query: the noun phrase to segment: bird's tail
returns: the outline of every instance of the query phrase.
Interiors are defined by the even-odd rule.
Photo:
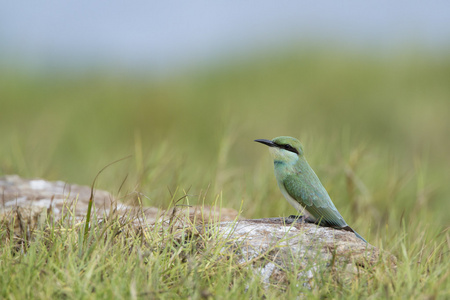
[[[340,228],[347,231],[350,231],[354,233],[356,237],[357,237],[366,243],[368,243],[365,239],[354,230],[349,226],[345,226],[345,227]]]
[[[356,234],[354,235],[366,243],[368,243],[364,238],[355,231],[353,229],[353,233]]]

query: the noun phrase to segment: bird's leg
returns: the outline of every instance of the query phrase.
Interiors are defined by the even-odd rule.
[[[300,222],[314,224],[319,225],[319,222],[308,216],[302,215],[290,215],[289,217],[285,218],[285,222],[288,224],[290,224],[294,222]]]
[[[300,215],[296,216],[298,215],[291,215],[285,218],[284,219],[285,224],[291,224],[295,222],[301,222],[304,216]]]
[[[307,216],[303,215],[290,215],[289,217],[285,218],[285,222],[288,224],[290,224],[294,222],[299,222],[310,223],[317,224],[317,222],[316,221],[312,219]]]
[[[298,222],[302,220],[304,216],[300,215],[291,215],[286,218],[285,218],[284,222],[287,224],[291,224],[295,222]]]
[[[291,215],[286,218],[288,219],[296,219],[300,220],[304,218],[306,216],[302,215]]]

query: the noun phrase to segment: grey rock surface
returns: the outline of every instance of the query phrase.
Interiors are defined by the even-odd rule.
[[[283,281],[287,272],[297,272],[298,281],[308,285],[316,273],[331,268],[336,268],[351,276],[358,272],[358,268],[371,269],[377,264],[382,254],[379,249],[360,240],[351,232],[325,227],[320,227],[310,223],[296,222],[287,225],[284,218],[271,218],[267,219],[240,220],[235,222],[222,222],[212,230],[231,242],[230,249],[240,257],[240,263],[250,265],[266,284]],[[391,262],[394,268],[397,259],[388,253],[383,253]]]
[[[63,214],[74,216],[78,222],[85,218],[91,194],[91,187],[67,183],[59,181],[52,182],[41,179],[25,179],[15,175],[0,176],[0,220],[10,217],[19,216],[32,224],[41,214],[52,214],[56,219],[61,218]],[[154,207],[142,207],[126,204],[118,201],[107,191],[95,189],[93,200],[96,214],[100,219],[111,213],[121,216],[132,216],[136,226],[151,226],[158,222],[168,223],[174,220],[177,228],[183,228],[191,224],[193,220],[197,222],[222,221],[230,221],[236,219],[238,212],[234,209],[205,206],[185,206],[164,210]]]

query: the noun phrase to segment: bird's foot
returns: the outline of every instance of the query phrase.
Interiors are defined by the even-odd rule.
[[[284,218],[284,223],[287,224],[291,224],[295,222],[301,222],[303,218],[303,216],[299,216],[291,215],[289,216]]]
[[[290,215],[289,217],[285,218],[285,220],[286,224],[290,224],[294,222],[298,222],[311,223],[316,224],[318,223],[314,220],[313,220],[306,216],[302,215]]]

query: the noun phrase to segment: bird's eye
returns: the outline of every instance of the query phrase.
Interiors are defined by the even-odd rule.
[[[297,150],[298,149],[296,149],[292,146],[290,144],[287,144],[283,145],[283,148],[288,151],[293,152],[297,154],[299,154]]]

